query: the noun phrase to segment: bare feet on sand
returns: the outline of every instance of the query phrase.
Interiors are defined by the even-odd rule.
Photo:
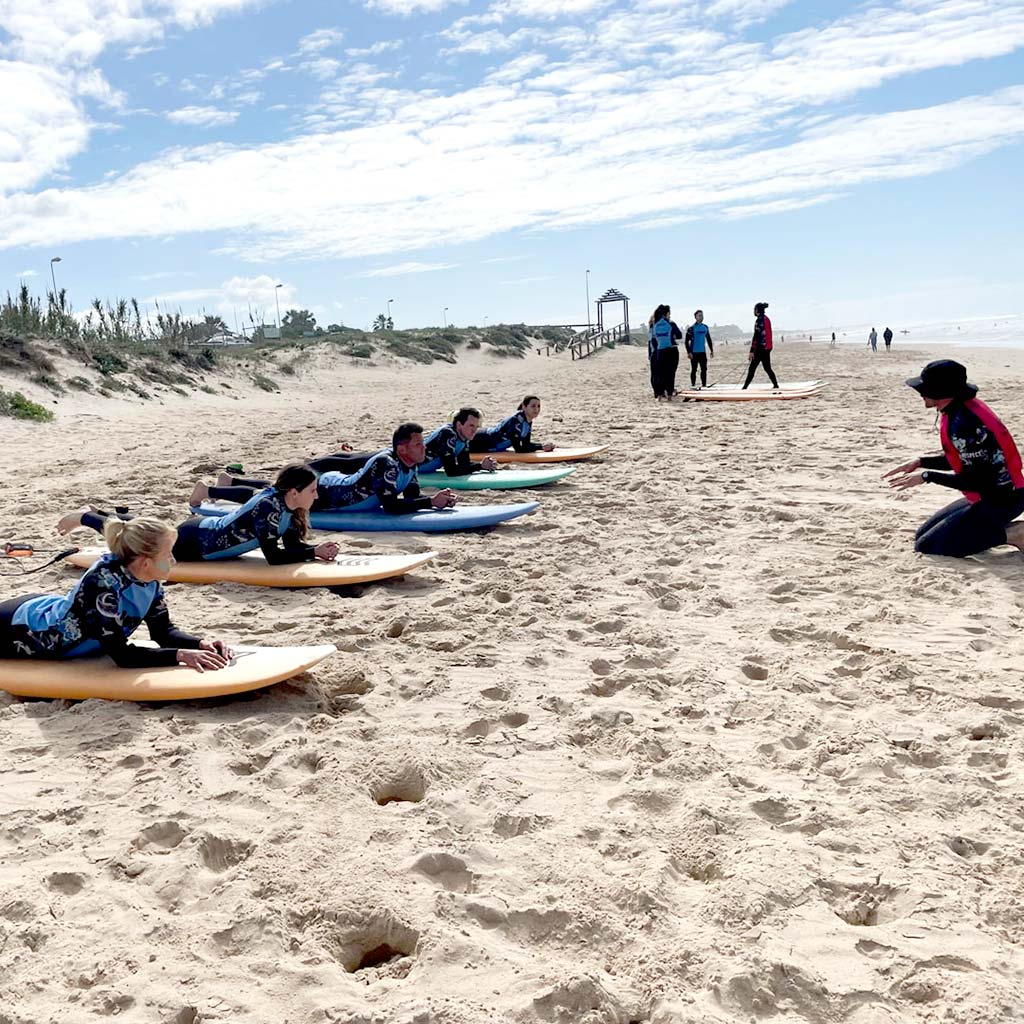
[[[189,502],[190,506],[198,506],[209,498],[209,486],[199,481],[195,486],[190,496]]]
[[[1010,524],[1006,529],[1007,543],[1024,552],[1024,521],[1018,521]]]
[[[234,477],[230,473],[222,472],[217,476],[216,486],[221,487],[229,487],[233,486]]]

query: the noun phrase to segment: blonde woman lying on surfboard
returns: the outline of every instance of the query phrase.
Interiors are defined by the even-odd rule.
[[[315,560],[334,561],[340,549],[335,542],[327,542],[315,546],[306,543],[309,510],[317,496],[317,475],[312,469],[301,464],[293,464],[283,468],[275,481],[256,492],[247,491],[242,506],[220,516],[193,516],[178,526],[174,554],[176,561],[200,561],[233,558],[259,548],[270,565],[301,563]],[[83,510],[63,516],[58,524],[59,532],[66,533],[79,527],[87,527],[104,534],[110,514],[90,509]],[[191,505],[199,505],[210,496],[231,498],[230,494],[198,484],[191,495]]]
[[[0,657],[48,658],[61,660],[101,653],[108,655],[120,667],[137,668],[185,665],[201,672],[225,667],[234,654],[223,640],[199,638],[176,628],[170,619],[160,581],[166,580],[175,562],[172,551],[178,531],[157,519],[142,517],[128,521],[110,519],[103,530],[110,551],[94,563],[68,595],[27,595],[0,603]],[[159,646],[155,649],[128,644],[128,639],[144,621],[152,638]]]
[[[475,453],[502,451],[512,447],[516,452],[524,453],[542,451],[548,452],[554,450],[555,446],[552,442],[542,443],[534,442],[531,438],[532,424],[541,411],[541,403],[539,397],[528,394],[519,405],[516,412],[499,423],[496,427],[489,429],[480,429],[470,442],[470,451]]]

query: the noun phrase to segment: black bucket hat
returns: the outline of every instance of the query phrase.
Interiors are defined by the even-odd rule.
[[[920,375],[907,380],[906,384],[926,398],[934,399],[955,398],[971,399],[978,393],[978,387],[967,381],[967,371],[965,366],[955,360],[943,359],[930,362],[922,370]]]

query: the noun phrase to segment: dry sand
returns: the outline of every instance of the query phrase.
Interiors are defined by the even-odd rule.
[[[364,551],[440,549],[439,559],[413,576],[339,595],[323,591],[273,592],[238,586],[168,588],[173,615],[182,626],[253,643],[335,642],[342,652],[308,677],[242,698],[161,706],[11,700],[0,702],[0,1023],[77,1024],[112,1015],[128,1023],[443,1024],[811,1021],[868,1024],[1006,1021],[1024,1019],[1024,804],[1021,787],[1024,560],[1008,547],[965,562],[920,558],[910,550],[914,526],[953,495],[927,486],[898,501],[878,480],[882,470],[937,445],[931,416],[901,381],[937,351],[897,347],[893,354],[781,344],[775,362],[784,378],[828,377],[832,387],[811,402],[658,406],[649,397],[642,349],[611,350],[580,364],[532,355],[524,361],[464,360],[459,366],[321,367],[287,383],[287,394],[175,399],[164,405],[86,402],[47,427],[5,423],[6,490],[0,536],[53,546],[56,514],[85,500],[146,496],[136,504],[179,519],[195,476],[238,458],[250,470],[333,449],[342,440],[375,447],[410,413],[430,427],[463,400],[476,400],[492,422],[534,389],[545,399],[537,435],[570,444],[610,440],[615,450],[542,494],[539,514],[481,535],[350,537],[344,546]],[[1024,356],[1019,352],[960,350],[985,398],[1024,439]],[[70,587],[72,572],[4,578],[3,595]],[[732,344],[711,365],[738,377],[743,347]]]

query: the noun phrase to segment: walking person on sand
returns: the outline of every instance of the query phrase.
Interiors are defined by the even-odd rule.
[[[836,346],[836,335],[834,331],[831,334],[830,348]]]
[[[655,349],[654,354],[656,378],[654,392],[658,400],[670,400],[676,394],[675,380],[679,359],[679,354],[677,342],[683,338],[682,332],[672,319],[669,305],[662,304],[657,307],[654,313],[653,337]]]
[[[868,341],[868,345],[871,349],[873,353],[877,351],[877,333],[875,328],[873,327],[869,335]]]
[[[749,367],[743,390],[747,389],[752,381],[758,366],[762,365],[770,380],[774,389],[779,391],[779,385],[771,364],[771,352],[773,347],[771,322],[765,312],[769,304],[765,302],[757,302],[754,307],[755,322],[749,355]]]
[[[698,309],[694,314],[695,323],[687,328],[684,343],[691,362],[690,373],[691,388],[696,388],[696,377],[699,368],[701,379],[701,388],[707,387],[707,361],[709,356],[713,358],[713,343],[709,329],[703,322],[703,311]]]
[[[990,408],[975,397],[979,389],[967,381],[966,367],[949,359],[929,362],[919,376],[905,381],[923,397],[925,407],[939,412],[942,454],[917,458],[883,474],[893,488],[902,491],[928,482],[962,491],[963,497],[937,512],[916,531],[915,550],[921,553],[963,558],[1006,543],[1024,550],[1024,522],[1012,522],[1024,512],[1024,472],[1019,452],[1009,431]]]
[[[886,327],[883,333],[883,338],[887,353],[890,350],[893,334],[892,330],[888,327]]]

